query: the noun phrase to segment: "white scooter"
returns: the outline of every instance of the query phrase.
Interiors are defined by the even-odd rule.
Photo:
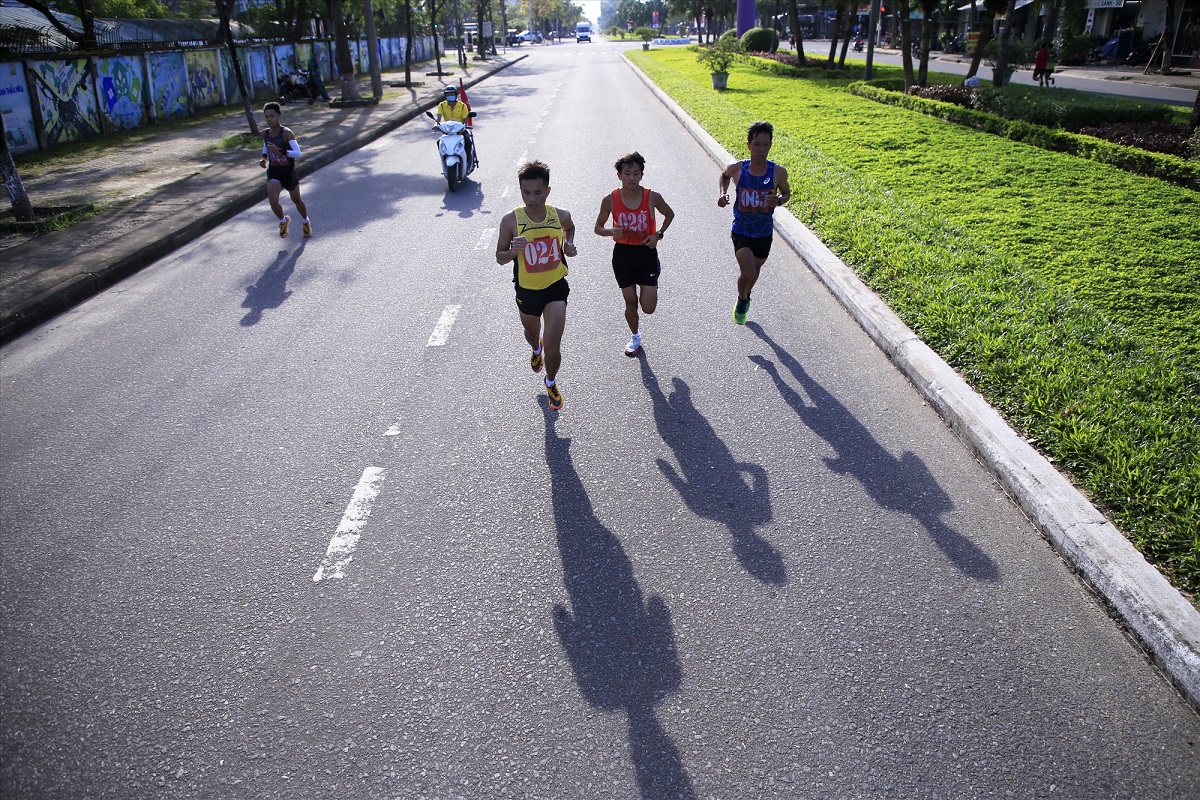
[[[464,138],[469,135],[464,122],[449,120],[438,123],[434,115],[429,111],[425,114],[435,121],[435,129],[441,133],[438,144],[443,173],[447,181],[449,191],[454,192],[458,185],[475,169],[476,161],[474,150],[468,160]],[[472,111],[468,113],[468,118],[475,118],[476,112]]]

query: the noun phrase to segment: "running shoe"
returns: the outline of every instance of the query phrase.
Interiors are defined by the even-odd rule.
[[[750,298],[741,299],[739,298],[733,311],[733,320],[736,324],[743,325],[746,323],[747,315],[750,305]]]
[[[312,227],[310,221],[303,221],[303,235],[306,239],[312,235]]]
[[[565,402],[557,383],[553,384],[545,383],[547,393],[549,402],[549,407],[553,410],[560,410]]]
[[[624,350],[624,354],[629,357],[635,357],[641,348],[641,337],[640,333],[632,335]]]
[[[285,215],[279,225],[279,236],[286,239],[288,236],[288,230],[290,219],[290,215]]]
[[[541,341],[539,341],[539,351],[531,354],[530,359],[530,365],[532,372],[539,373],[542,371],[544,362],[544,347]]]

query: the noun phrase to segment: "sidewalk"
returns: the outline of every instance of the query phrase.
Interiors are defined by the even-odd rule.
[[[234,105],[208,118],[172,126],[167,136],[152,126],[76,157],[65,156],[48,164],[17,165],[34,207],[61,207],[103,202],[106,210],[65,230],[34,237],[19,236],[0,238],[0,344],[5,343],[145,267],[256,203],[265,202],[265,187],[257,152],[243,148],[204,149],[228,137],[249,131],[242,107]],[[452,55],[442,61],[442,75],[437,77],[433,61],[412,66],[413,88],[405,87],[403,69],[383,73],[383,99],[375,106],[335,108],[321,101],[313,105],[290,103],[284,107],[284,123],[296,130],[305,156],[296,166],[303,177],[378,138],[437,105],[447,84],[470,86],[526,57],[512,51],[460,68]],[[370,77],[358,81],[362,97],[371,97]]]

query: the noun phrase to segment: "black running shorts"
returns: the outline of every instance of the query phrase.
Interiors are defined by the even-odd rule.
[[[267,167],[267,178],[268,182],[274,180],[279,182],[284,190],[291,191],[298,187],[299,183],[299,178],[293,166],[276,165],[272,164]]]
[[[612,256],[612,264],[617,283],[620,288],[626,288],[636,284],[642,286],[657,286],[660,269],[660,263],[656,249],[645,246],[615,243]]]
[[[755,258],[764,259],[768,258],[771,248],[773,236],[759,237],[749,237],[733,232],[732,237],[735,252],[746,247],[750,249]]]
[[[559,301],[566,302],[569,294],[569,288],[566,277],[541,290],[525,289],[516,284],[516,303],[520,313],[535,316],[541,316],[545,308],[549,303]]]

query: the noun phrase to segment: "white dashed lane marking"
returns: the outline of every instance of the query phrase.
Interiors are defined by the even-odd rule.
[[[481,233],[480,237],[474,248],[475,251],[482,251],[488,248],[495,242],[498,231],[498,228],[485,228]]]
[[[446,306],[438,322],[435,326],[427,343],[427,347],[433,347],[445,345],[451,329],[458,314],[461,309],[461,305]]]
[[[384,469],[377,467],[368,467],[364,471],[359,482],[329,545],[324,560],[312,578],[315,583],[330,578],[343,578],[345,568],[353,558],[355,549],[370,514],[384,477]]]

